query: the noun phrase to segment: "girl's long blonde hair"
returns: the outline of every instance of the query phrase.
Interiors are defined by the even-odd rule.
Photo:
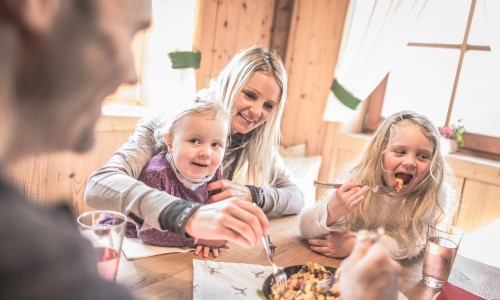
[[[245,164],[247,168],[246,180],[242,183],[263,186],[272,185],[276,179],[276,174],[272,172],[274,164],[273,162],[280,140],[280,125],[282,116],[286,102],[287,92],[287,78],[286,71],[282,62],[277,54],[266,50],[257,46],[252,46],[241,51],[235,55],[224,69],[220,73],[211,88],[217,100],[222,102],[228,111],[233,110],[235,100],[251,76],[256,72],[261,72],[273,75],[281,89],[280,99],[276,109],[273,110],[268,120],[263,124],[253,130],[251,138],[248,143],[244,148],[240,159],[235,169],[239,171]]]
[[[386,185],[383,178],[384,171],[383,166],[383,155],[388,148],[395,129],[407,122],[419,127],[423,135],[431,141],[434,147],[429,172],[422,181],[409,192],[401,205],[404,223],[399,225],[394,233],[400,236],[404,243],[410,247],[415,247],[423,242],[422,240],[425,236],[425,232],[421,232],[426,228],[428,222],[434,221],[439,222],[444,216],[445,212],[439,200],[442,197],[447,197],[447,200],[454,201],[454,193],[449,183],[450,171],[441,153],[438,130],[428,118],[412,111],[402,111],[392,115],[383,121],[372,136],[359,163],[352,169],[350,177],[361,185],[378,186]],[[347,216],[347,224],[358,224],[363,221],[365,229],[371,229],[372,221],[369,211],[381,202],[376,199],[383,196],[369,193],[364,200],[352,213]],[[409,236],[409,232],[413,233],[413,237]]]

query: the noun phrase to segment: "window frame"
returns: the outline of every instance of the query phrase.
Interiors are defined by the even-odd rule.
[[[407,46],[412,47],[428,47],[454,49],[460,50],[460,55],[452,91],[448,105],[448,109],[445,126],[449,126],[451,114],[453,107],[464,56],[467,51],[491,51],[490,46],[472,45],[467,43],[468,37],[470,30],[474,11],[477,0],[472,0],[463,41],[461,44],[442,44],[420,43],[408,43]],[[478,134],[465,132],[463,135],[464,146],[456,152],[463,154],[487,158],[500,161],[500,138]],[[362,111],[362,118],[363,122],[361,132],[365,133],[369,133],[373,132],[383,119],[381,114],[386,90],[388,81],[390,80],[390,72],[368,97],[365,102],[365,107]]]

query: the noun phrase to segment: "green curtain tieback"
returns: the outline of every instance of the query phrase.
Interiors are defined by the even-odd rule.
[[[201,53],[196,51],[177,51],[173,52],[167,53],[171,61],[173,70],[174,69],[189,68],[195,68],[195,69],[199,68],[201,59]]]

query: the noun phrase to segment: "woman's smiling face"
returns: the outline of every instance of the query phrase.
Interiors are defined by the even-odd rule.
[[[258,71],[252,75],[238,94],[234,103],[233,109],[235,113],[232,120],[232,134],[237,133],[245,134],[260,126],[268,120],[274,110],[278,107],[281,95],[281,89],[276,79],[272,74]]]
[[[430,169],[434,147],[433,142],[423,134],[419,126],[409,121],[403,121],[396,125],[392,132],[389,144],[387,149],[383,154],[383,166],[384,172],[383,177],[386,185],[394,185],[396,177],[404,180],[403,187],[397,194],[404,195],[414,187],[418,185],[427,175]]]

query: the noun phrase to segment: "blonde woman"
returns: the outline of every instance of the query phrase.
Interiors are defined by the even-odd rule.
[[[254,46],[237,53],[221,72],[209,90],[224,107],[232,113],[231,132],[231,142],[223,158],[223,179],[209,184],[209,190],[214,191],[208,202],[218,202],[225,199],[239,199],[249,204],[254,203],[266,213],[297,214],[304,205],[303,195],[297,186],[291,181],[283,161],[277,152],[280,135],[280,123],[286,101],[287,89],[287,76],[283,64],[277,55],[262,48]],[[85,194],[85,202],[94,208],[111,209],[125,212],[141,231],[149,228],[184,233],[184,228],[192,229],[188,221],[191,215],[199,212],[212,213],[224,213],[224,210],[216,210],[204,211],[204,207],[158,191],[136,180],[146,164],[154,154],[154,131],[159,125],[157,119],[140,123],[133,136],[113,155],[110,161],[90,176]],[[249,210],[232,212],[233,221],[225,227],[227,235],[236,230],[241,233],[249,230],[241,230],[243,224],[249,224]],[[218,226],[217,221],[220,217],[202,218],[208,223],[201,227],[199,222],[194,230],[195,233],[202,233],[212,226]],[[263,230],[255,230],[254,234],[248,232],[246,239],[252,239]],[[218,239],[216,235],[198,237]]]
[[[355,232],[362,230],[376,230],[382,226],[391,239],[390,246],[392,256],[397,259],[411,258],[420,254],[425,245],[427,224],[434,221],[449,222],[455,212],[454,194],[449,184],[448,168],[440,151],[438,131],[428,118],[411,111],[403,111],[386,118],[373,135],[358,165],[351,170],[350,180],[314,207],[302,212],[300,218],[301,237],[307,238],[312,250],[327,256],[338,257],[345,257],[351,252],[355,242]],[[400,190],[384,195],[369,192],[369,186],[390,186],[395,184],[398,177],[404,183]]]

